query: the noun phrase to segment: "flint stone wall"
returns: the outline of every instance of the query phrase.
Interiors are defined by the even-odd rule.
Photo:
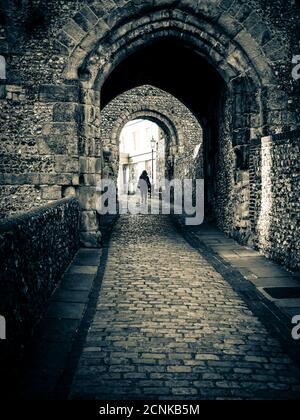
[[[76,199],[65,199],[58,202],[17,217],[7,219],[0,222],[0,259],[1,263],[0,280],[0,313],[7,320],[7,340],[1,348],[1,363],[12,353],[16,352],[26,343],[43,312],[47,301],[51,295],[62,275],[72,260],[80,245],[79,236],[80,208]]]
[[[271,136],[258,141],[252,148],[250,171],[251,186],[250,201],[250,212],[255,246],[272,259],[294,270],[300,270],[300,204],[299,200],[300,182],[300,130]]]

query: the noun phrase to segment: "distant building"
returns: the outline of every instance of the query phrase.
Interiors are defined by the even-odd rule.
[[[134,194],[136,191],[139,178],[143,171],[146,170],[153,185],[155,185],[157,181],[157,169],[158,165],[157,158],[157,150],[160,137],[160,128],[154,123],[147,120],[134,120],[127,124],[122,131],[120,138],[120,162],[118,184],[119,192],[126,194]],[[153,174],[152,171],[152,147],[151,140],[155,139],[155,143],[153,151]]]

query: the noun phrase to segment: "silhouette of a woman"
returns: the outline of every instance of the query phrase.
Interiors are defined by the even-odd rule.
[[[149,189],[151,192],[151,184],[147,171],[143,171],[143,172],[140,177],[138,185],[139,190],[140,188],[141,198],[142,204],[147,204],[148,195]]]

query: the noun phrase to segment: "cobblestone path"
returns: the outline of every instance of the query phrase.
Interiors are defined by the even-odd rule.
[[[125,216],[120,218],[113,232],[105,274],[95,316],[87,337],[72,387],[70,399],[204,399],[227,398],[294,398],[300,395],[299,372],[288,357],[284,355],[278,343],[268,333],[260,321],[248,310],[246,305],[222,277],[178,233],[167,216]]]

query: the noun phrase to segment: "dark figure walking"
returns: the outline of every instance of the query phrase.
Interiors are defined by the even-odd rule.
[[[151,184],[147,171],[143,171],[142,175],[141,175],[139,180],[138,187],[140,189],[142,204],[147,204],[148,192],[152,193],[151,192]]]

